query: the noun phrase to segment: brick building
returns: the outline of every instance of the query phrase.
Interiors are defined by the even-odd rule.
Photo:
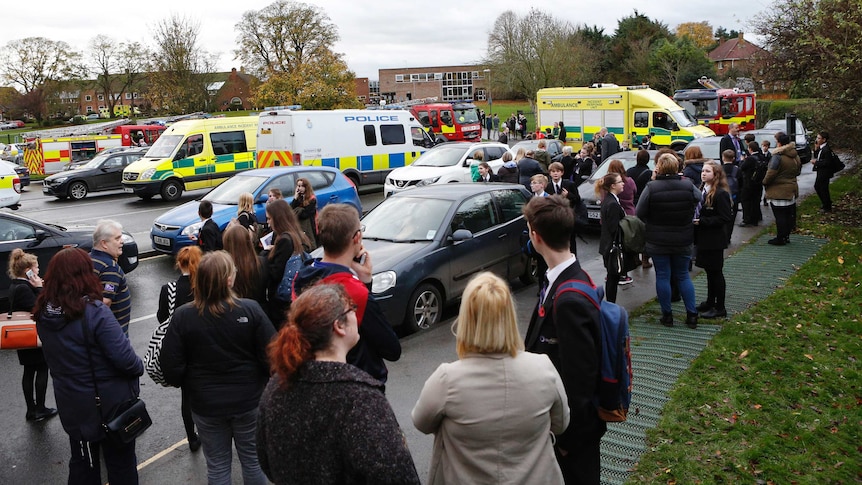
[[[233,67],[230,73],[223,73],[219,76],[224,76],[223,80],[217,82],[211,85],[211,91],[215,91],[213,107],[215,111],[244,110],[253,109],[253,105],[250,99],[251,93],[251,84],[253,79],[251,75],[245,73],[241,67],[239,71]]]
[[[728,74],[756,78],[761,68],[761,63],[768,52],[752,43],[745,40],[741,32],[737,38],[720,41],[720,45],[708,53],[708,57],[715,65],[719,79]]]
[[[487,98],[488,81],[487,74],[481,66],[470,65],[453,66],[423,67],[379,69],[379,98],[390,103],[430,97],[436,97],[442,101],[467,100],[482,101]]]

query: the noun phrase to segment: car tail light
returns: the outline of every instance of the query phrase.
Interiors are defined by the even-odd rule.
[[[13,187],[16,192],[20,194],[22,192],[20,178],[16,177],[13,180]]]
[[[301,154],[299,153],[295,153],[295,151],[292,155],[292,159],[293,163],[294,166],[298,166],[302,165],[302,161]]]

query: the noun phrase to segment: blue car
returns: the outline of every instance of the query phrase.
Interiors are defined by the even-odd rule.
[[[460,298],[470,278],[479,272],[490,271],[507,280],[520,278],[525,284],[533,281],[531,264],[523,249],[527,239],[526,224],[522,211],[530,196],[525,187],[517,184],[452,183],[426,186],[396,193],[382,202],[361,220],[364,226],[363,245],[371,255],[374,273],[371,291],[392,326],[404,325],[407,332],[415,332],[429,328],[440,321],[446,304]]]
[[[247,192],[252,194],[254,201],[254,212],[259,223],[265,223],[265,205],[270,189],[279,188],[287,201],[291,203],[297,178],[305,178],[309,180],[317,198],[319,210],[329,203],[344,203],[354,206],[361,215],[361,203],[355,187],[339,170],[331,167],[307,166],[291,166],[250,170],[237,174],[224,182],[202,198],[213,203],[213,219],[222,231],[237,214],[237,206],[240,194]],[[183,247],[197,243],[191,238],[197,236],[202,224],[198,214],[199,201],[195,200],[186,203],[167,212],[156,219],[150,233],[153,248],[157,251],[168,254],[174,254]]]

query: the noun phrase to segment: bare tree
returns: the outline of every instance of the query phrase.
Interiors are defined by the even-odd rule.
[[[65,86],[66,81],[80,78],[82,70],[79,64],[80,55],[72,50],[65,42],[54,41],[41,37],[30,37],[9,42],[0,53],[0,61],[3,67],[2,78],[14,86],[20,87],[27,99],[27,109],[40,123],[49,111],[49,105],[52,112],[59,101],[58,96]]]
[[[147,98],[157,109],[178,113],[185,113],[208,109],[210,98],[208,87],[214,78],[215,62],[214,57],[202,48],[197,41],[201,24],[177,15],[173,15],[159,22],[154,33],[156,47],[152,59],[152,71],[148,78],[148,87]]]
[[[323,10],[315,6],[299,2],[279,0],[259,11],[248,11],[243,14],[241,21],[236,24],[238,49],[234,51],[236,56],[249,71],[264,79],[274,72],[290,72],[294,67],[311,62],[321,57],[330,55],[330,49],[338,39],[337,28],[330,20]]]
[[[90,70],[95,76],[93,83],[96,91],[103,95],[109,112],[113,115],[115,105],[120,104],[125,93],[130,92],[140,85],[148,68],[148,54],[143,46],[139,43],[118,43],[105,35],[98,35],[90,41]]]

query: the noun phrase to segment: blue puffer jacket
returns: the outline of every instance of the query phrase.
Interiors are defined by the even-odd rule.
[[[102,403],[102,415],[107,419],[120,404],[139,395],[139,378],[143,373],[143,363],[135,353],[110,309],[99,300],[86,305],[84,317],[69,322],[61,308],[48,305],[39,311],[37,329],[53,380],[54,391],[60,418],[64,429],[72,439],[87,441],[101,441],[105,436],[101,428],[102,419],[96,407],[95,391],[87,349],[87,341]],[[85,325],[88,332],[86,341],[83,332]]]

